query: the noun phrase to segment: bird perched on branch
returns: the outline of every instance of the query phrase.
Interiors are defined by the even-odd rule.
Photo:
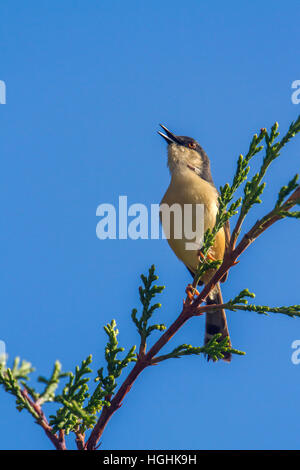
[[[191,219],[191,224],[194,230],[196,240],[201,240],[201,234],[197,233],[201,228],[196,226],[196,205],[204,205],[204,220],[202,225],[202,230],[213,229],[218,211],[218,192],[213,182],[210,167],[210,162],[208,156],[198,142],[192,138],[184,136],[178,136],[169,131],[165,126],[161,125],[165,133],[158,132],[166,141],[168,145],[168,165],[171,176],[170,184],[161,202],[161,208],[166,206],[170,208],[180,207],[183,214],[187,205],[192,206]],[[194,278],[199,262],[199,256],[201,252],[201,246],[195,245],[192,250],[189,245],[191,241],[185,235],[184,216],[176,220],[176,211],[169,212],[169,218],[166,222],[161,214],[162,225],[170,246],[174,253],[185,265]],[[230,340],[225,311],[222,309],[206,314],[205,345],[216,333],[221,333],[220,341],[226,337]],[[211,259],[222,260],[227,246],[230,240],[229,222],[217,233],[214,244],[211,248],[210,253]],[[223,301],[219,282],[206,299],[206,304],[222,304]],[[200,280],[199,284],[206,284],[214,274],[215,270],[208,270]],[[232,354],[228,353],[223,357],[225,361],[230,362]],[[180,231],[181,236],[177,237]]]

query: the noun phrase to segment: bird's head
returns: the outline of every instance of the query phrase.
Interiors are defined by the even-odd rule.
[[[164,138],[168,144],[168,166],[172,175],[174,170],[179,169],[183,167],[187,167],[194,170],[199,176],[212,183],[209,158],[203,149],[197,141],[191,137],[175,135],[164,126],[160,124],[165,133],[158,131],[158,134]]]

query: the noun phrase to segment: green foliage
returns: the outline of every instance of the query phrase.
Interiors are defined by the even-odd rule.
[[[36,405],[40,407],[47,402],[53,402],[62,405],[55,413],[49,416],[49,423],[54,433],[62,429],[67,435],[70,431],[83,433],[88,429],[93,427],[97,420],[96,414],[105,406],[110,406],[110,398],[113,394],[117,385],[116,379],[120,376],[122,371],[132,362],[136,362],[135,346],[132,347],[123,359],[118,359],[118,354],[125,349],[118,346],[116,323],[113,319],[112,322],[104,327],[108,340],[105,350],[105,357],[107,365],[107,376],[103,372],[103,367],[98,370],[97,376],[94,380],[97,384],[92,394],[88,384],[92,371],[89,366],[93,360],[90,354],[80,365],[75,367],[75,372],[62,373],[60,361],[56,361],[50,378],[38,377],[38,382],[45,384],[44,390],[40,393],[28,386],[29,376],[34,370],[29,362],[23,360],[20,365],[20,359],[16,358],[12,368],[7,368],[4,360],[0,365],[0,384],[4,385],[5,390],[15,396],[18,411],[27,409],[38,423],[42,417],[26,397],[28,393]],[[63,387],[61,393],[55,394],[60,382],[64,378],[69,379]]]
[[[153,285],[156,280],[158,280],[158,276],[154,274],[155,270],[154,264],[152,265],[148,272],[148,276],[141,275],[141,279],[143,283],[144,287],[141,286],[139,289],[140,301],[143,307],[141,315],[139,319],[137,317],[137,309],[133,309],[131,315],[132,319],[135,324],[140,335],[142,343],[145,344],[146,338],[155,330],[162,331],[166,329],[166,326],[163,324],[154,324],[149,326],[148,322],[151,318],[155,310],[161,307],[160,303],[151,304],[152,299],[163,291],[165,287],[161,286]]]
[[[205,345],[200,347],[195,347],[191,345],[187,344],[183,344],[177,347],[172,351],[168,354],[162,355],[155,359],[155,363],[163,361],[167,359],[178,358],[189,355],[200,355],[209,356],[215,361],[219,360],[224,358],[225,354],[229,352],[233,354],[240,355],[244,355],[245,353],[236,349],[232,348],[229,343],[229,338],[227,337],[220,341],[218,341],[222,335],[220,333],[213,336],[209,342]]]
[[[105,351],[105,358],[107,363],[108,375],[114,378],[118,378],[123,370],[130,362],[136,362],[135,346],[132,347],[127,354],[124,359],[120,360],[117,357],[118,353],[124,351],[124,347],[118,347],[118,343],[117,336],[119,332],[116,328],[116,323],[113,319],[110,324],[106,325],[104,328],[109,338]]]
[[[226,337],[219,342],[221,335],[220,333],[213,336],[209,342],[203,347],[203,353],[214,361],[218,360],[223,359],[225,353],[229,353],[237,355],[245,355],[245,352],[235,349],[230,347],[229,343],[229,339],[230,338]]]
[[[205,234],[201,251],[204,256],[204,260],[200,260],[194,281],[195,285],[207,270],[212,269],[217,269],[221,263],[217,260],[213,261],[207,258],[210,249],[214,243],[216,235],[221,228],[228,222],[230,218],[239,213],[239,216],[236,228],[232,235],[231,246],[234,244],[240,232],[240,229],[245,217],[254,204],[261,203],[261,196],[265,187],[265,182],[262,181],[271,163],[279,156],[282,149],[294,136],[300,132],[300,115],[295,122],[292,122],[287,132],[282,139],[276,142],[276,140],[279,135],[277,122],[272,126],[269,134],[265,128],[262,128],[259,135],[255,134],[252,139],[248,152],[245,157],[241,154],[238,159],[236,172],[231,185],[227,184],[220,188],[219,203],[219,208],[216,220],[216,224],[212,230],[208,229]],[[283,200],[297,187],[298,174],[289,183],[280,190],[274,211],[269,217],[275,214],[285,217],[289,217],[300,218],[299,212],[281,211]],[[250,169],[250,162],[252,158],[263,150],[265,148],[265,152],[260,170],[248,182],[247,180]],[[239,198],[232,202],[234,196],[237,190],[245,181],[244,190],[244,196]],[[260,144],[264,141],[264,146]]]
[[[287,185],[282,187],[279,192],[277,201],[275,207],[276,208],[278,208],[282,206],[282,204],[287,197],[288,196],[289,196],[291,192],[295,190],[298,186],[298,179],[299,175],[297,173]]]
[[[281,149],[298,133],[300,132],[300,115],[297,120],[291,123],[288,131],[280,141],[276,142],[275,141],[279,135],[278,127],[279,127],[277,122],[273,125],[269,134],[265,130],[264,135],[266,147],[262,165],[259,172],[253,176],[253,177],[250,181],[246,183],[244,190],[244,197],[241,209],[241,217],[244,217],[249,211],[254,204],[261,202],[260,197],[265,187],[265,183],[262,183],[262,180],[265,175],[268,168],[275,159],[279,157]],[[296,181],[295,176],[289,184],[286,193],[282,188],[277,201],[277,205],[283,201],[283,197],[287,196],[287,191],[291,192],[295,186]]]
[[[119,332],[116,328],[116,323],[113,319],[111,323],[106,325],[104,329],[108,337],[108,341],[105,350],[105,358],[107,365],[107,375],[104,375],[104,368],[99,368],[97,376],[94,380],[97,385],[94,391],[90,396],[88,383],[90,379],[88,376],[92,371],[89,367],[92,361],[91,355],[83,361],[80,367],[76,365],[75,374],[68,372],[69,380],[61,394],[56,397],[55,401],[64,405],[57,411],[56,415],[51,415],[50,425],[52,425],[54,431],[64,429],[66,433],[79,431],[82,433],[87,429],[92,428],[97,419],[96,414],[102,410],[103,406],[110,406],[110,399],[114,392],[117,385],[116,379],[121,375],[122,370],[126,368],[130,363],[136,361],[135,346],[131,347],[129,351],[123,359],[118,359],[118,354],[124,351],[124,347],[118,347],[118,341],[117,337]],[[86,400],[89,401],[85,406]]]
[[[244,289],[233,299],[229,300],[224,306],[225,309],[233,311],[240,310],[256,312],[256,313],[268,315],[270,313],[279,313],[284,314],[291,317],[300,317],[300,305],[285,306],[277,307],[272,307],[260,305],[248,304],[246,297],[250,298],[254,298],[256,294],[249,292],[249,289]]]
[[[90,354],[85,361],[84,359],[80,366],[76,366],[75,373],[70,372],[66,375],[70,378],[65,385],[61,393],[55,397],[55,402],[62,404],[63,406],[57,410],[56,415],[50,415],[50,424],[55,432],[60,429],[64,429],[67,434],[71,431],[77,430],[81,425],[87,428],[95,424],[95,417],[84,410],[84,402],[89,396],[87,382],[91,379],[87,376],[93,371],[89,367],[92,361],[92,357]]]
[[[227,306],[227,304],[224,308],[235,311],[235,310],[239,310],[250,311],[255,312],[259,314],[263,314],[267,315],[270,313],[278,313],[286,315],[294,318],[296,317],[300,317],[300,305],[285,306],[277,307],[272,307],[260,305],[258,305],[249,304],[243,306],[241,305],[237,305]]]
[[[228,205],[232,200],[237,190],[244,182],[247,178],[250,168],[249,164],[252,158],[263,149],[263,145],[259,145],[262,141],[266,133],[265,129],[262,128],[259,135],[255,134],[251,141],[248,152],[245,157],[241,154],[239,155],[236,172],[231,186],[227,183],[224,187],[220,187],[219,208],[220,215],[217,216],[218,225],[216,228],[217,231],[223,226],[226,221],[234,215],[238,213],[237,208],[242,205],[243,200],[241,197],[231,204],[227,210]]]
[[[0,383],[8,393],[13,394],[16,398],[16,407],[19,412],[25,409],[37,420],[39,420],[39,415],[30,403],[26,398],[22,392],[20,381],[24,384],[24,380],[25,381],[29,380],[29,374],[34,370],[29,362],[23,360],[20,365],[20,360],[17,356],[14,361],[12,368],[6,367],[6,361],[2,360],[0,364]]]
[[[229,300],[227,304],[229,306],[234,306],[241,303],[243,304],[247,304],[248,302],[246,298],[246,297],[255,298],[255,294],[250,292],[248,289],[244,289],[233,299]]]
[[[38,377],[38,381],[45,384],[45,390],[40,394],[36,394],[33,389],[32,392],[33,398],[38,399],[40,405],[46,402],[52,402],[55,398],[55,392],[59,384],[60,379],[68,375],[61,373],[61,363],[58,361],[56,361],[53,368],[53,371],[49,379],[42,376]]]

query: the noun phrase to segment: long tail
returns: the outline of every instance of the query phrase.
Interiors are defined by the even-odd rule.
[[[230,346],[231,346],[230,337],[228,329],[226,316],[225,311],[223,309],[210,313],[206,313],[206,326],[204,343],[206,344],[216,333],[221,333],[220,341],[226,337],[228,337]],[[219,283],[206,299],[206,303],[209,305],[216,304],[222,304],[223,300],[220,286]],[[223,360],[227,362],[231,362],[231,353],[225,353]],[[210,358],[208,356],[208,361]]]

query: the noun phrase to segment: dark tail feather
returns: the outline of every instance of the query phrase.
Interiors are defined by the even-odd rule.
[[[223,309],[210,313],[206,313],[206,326],[204,343],[206,344],[215,334],[220,333],[222,334],[219,341],[223,340],[226,336],[229,338],[229,345],[231,346],[230,338],[228,329],[226,316],[225,311]],[[218,304],[222,304],[223,300],[219,284],[215,287],[214,291],[210,293],[206,300],[207,305]],[[231,362],[231,353],[225,353],[223,360],[227,362]],[[211,359],[209,356],[207,360]]]

